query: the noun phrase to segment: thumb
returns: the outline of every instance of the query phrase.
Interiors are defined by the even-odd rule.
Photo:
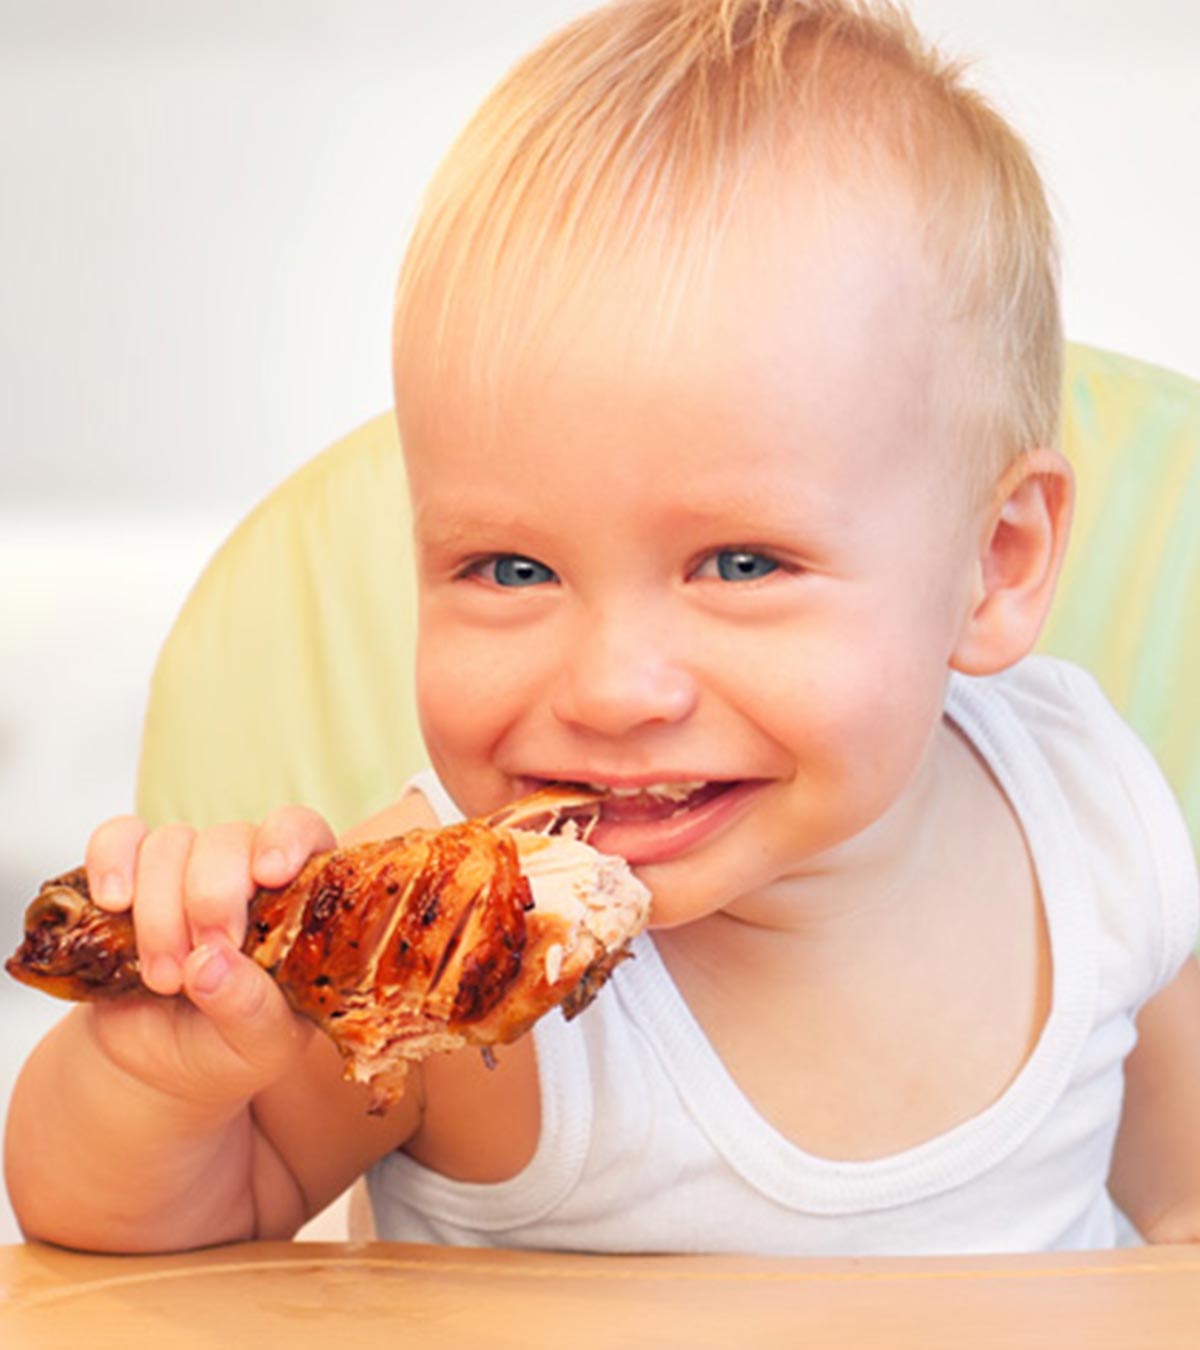
[[[294,1064],[312,1029],[295,1016],[278,987],[259,965],[228,943],[214,940],[197,946],[188,956],[183,969],[183,990],[194,1005],[204,1013],[223,1042],[243,1064],[247,1072],[244,1090],[253,1091],[279,1078]]]

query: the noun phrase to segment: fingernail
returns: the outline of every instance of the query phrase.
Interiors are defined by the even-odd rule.
[[[110,871],[103,875],[98,885],[96,898],[102,902],[113,904],[121,904],[127,897],[127,890],[125,880],[121,873],[116,871]]]
[[[191,981],[193,989],[198,993],[207,995],[215,993],[226,979],[231,969],[231,964],[228,954],[222,947],[209,946],[197,949],[203,954],[196,967]]]

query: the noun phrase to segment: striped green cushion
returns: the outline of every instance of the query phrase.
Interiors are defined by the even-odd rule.
[[[1200,385],[1173,373],[1109,353],[1073,346],[1068,355],[1063,447],[1077,469],[1078,501],[1072,538],[1061,586],[1040,645],[1041,649],[1073,659],[1096,675],[1113,701],[1151,747],[1177,793],[1200,851]]]

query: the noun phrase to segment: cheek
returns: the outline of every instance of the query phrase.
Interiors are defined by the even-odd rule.
[[[810,651],[787,692],[774,707],[773,736],[791,748],[798,778],[811,789],[813,810],[820,815],[827,807],[834,816],[852,806],[867,819],[884,808],[906,785],[922,759],[941,714],[947,672],[942,665],[886,637],[881,642],[831,642],[822,656]]]
[[[514,642],[498,641],[495,633],[474,631],[469,625],[449,623],[434,615],[423,617],[416,659],[416,694],[421,727],[432,762],[451,790],[465,772],[476,771],[530,705],[538,680]]]
[[[492,668],[482,662],[481,655],[470,641],[454,641],[452,635],[433,625],[422,632],[418,645],[416,668],[416,694],[422,731],[434,757],[454,752],[486,738],[487,728],[493,719],[495,702],[484,672]]]

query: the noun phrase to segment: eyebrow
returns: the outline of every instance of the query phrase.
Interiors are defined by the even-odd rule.
[[[515,532],[532,533],[536,523],[514,511],[481,512],[477,507],[448,506],[444,509],[421,509],[414,505],[412,517],[414,541],[421,547],[441,551],[453,551],[465,547],[478,548],[481,538],[500,544],[505,536]]]
[[[675,499],[678,515],[685,515],[701,524],[708,522],[725,529],[733,518],[753,530],[760,529],[768,533],[802,533],[807,536],[823,537],[840,533],[848,527],[852,511],[844,501],[819,495],[803,488],[794,493],[730,491],[715,497],[688,497],[686,485]]]

